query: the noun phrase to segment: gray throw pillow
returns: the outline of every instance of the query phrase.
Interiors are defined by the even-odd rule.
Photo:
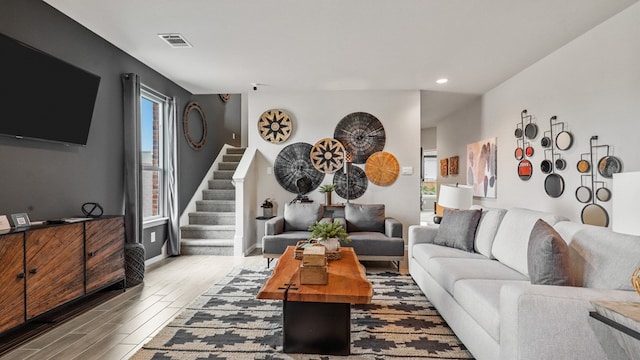
[[[540,218],[535,224],[530,235],[527,256],[529,277],[532,284],[551,285],[557,285],[566,286],[571,285],[570,268],[570,255],[568,246],[561,236],[557,233],[553,227]]]
[[[284,231],[308,231],[309,226],[313,225],[323,217],[323,209],[321,204],[309,203],[296,203],[290,204],[286,203],[284,211]]]
[[[347,204],[345,207],[345,219],[347,223],[347,232],[378,232],[385,233],[385,204]]]
[[[476,230],[482,214],[482,210],[461,210],[445,209],[442,218],[438,231],[434,240],[435,244],[456,248],[470,252],[474,252],[474,245]]]

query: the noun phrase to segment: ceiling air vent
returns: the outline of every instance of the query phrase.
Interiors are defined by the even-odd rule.
[[[159,37],[172,47],[175,48],[191,48],[192,46],[183,36],[182,34],[176,33],[169,33],[165,34],[158,34]]]

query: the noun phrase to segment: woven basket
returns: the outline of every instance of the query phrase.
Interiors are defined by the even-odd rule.
[[[640,294],[640,267],[637,267],[635,271],[633,273],[631,277],[631,282],[636,291]]]
[[[311,242],[315,246],[324,246],[316,241],[318,240],[303,240],[296,243],[296,247],[294,251],[294,258],[297,260],[302,260],[304,249],[299,246]],[[341,254],[339,249],[336,251],[326,251],[325,254],[327,260],[337,260],[341,258]]]
[[[127,243],[125,246],[125,280],[127,288],[143,283],[145,271],[145,249],[142,243]]]

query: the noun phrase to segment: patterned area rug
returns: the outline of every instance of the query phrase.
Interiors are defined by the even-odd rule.
[[[351,356],[335,356],[282,353],[282,301],[257,300],[255,296],[270,273],[267,269],[246,269],[236,268],[219,283],[215,285],[194,301],[191,305],[139,351],[134,355],[133,359],[173,360],[254,359],[303,359],[308,360],[358,359],[472,359],[471,355],[464,347],[420,290],[410,276],[396,273],[366,274],[375,289],[372,304],[352,306]]]

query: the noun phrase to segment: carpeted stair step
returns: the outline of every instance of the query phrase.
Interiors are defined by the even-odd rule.
[[[181,238],[184,239],[232,239],[235,235],[235,225],[199,225],[189,224],[181,226]]]
[[[240,162],[243,155],[241,154],[234,154],[230,155],[223,155],[223,157],[222,161],[225,162],[233,162],[238,163]]]
[[[181,239],[181,255],[212,255],[233,256],[233,239],[210,239],[203,238],[199,239]]]
[[[233,162],[220,162],[218,165],[218,170],[234,170],[237,168],[238,164],[239,163]]]
[[[213,173],[213,179],[232,179],[234,174],[235,170],[215,170]]]
[[[208,188],[211,189],[235,189],[235,188],[232,181],[227,179],[211,179],[213,180],[208,180]]]
[[[195,212],[189,213],[189,224],[200,225],[235,225],[235,212],[205,212],[199,211]]]
[[[196,202],[196,211],[215,212],[235,212],[235,200],[200,200]]]
[[[245,152],[245,148],[227,148],[227,154],[243,154]]]
[[[235,189],[209,189],[202,191],[203,195],[203,200],[235,200]]]

